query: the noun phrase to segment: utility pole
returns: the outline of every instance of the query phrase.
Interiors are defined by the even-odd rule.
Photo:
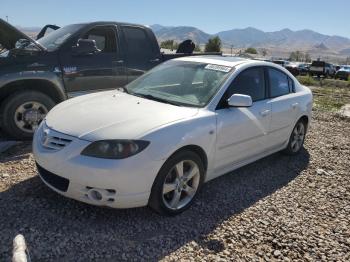
[[[233,45],[231,43],[231,58],[233,55]]]
[[[6,14],[6,20],[8,23],[8,16]]]

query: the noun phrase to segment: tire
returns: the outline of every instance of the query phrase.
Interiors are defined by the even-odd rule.
[[[149,206],[158,213],[162,215],[172,216],[181,213],[189,208],[195,199],[203,183],[205,174],[205,169],[201,158],[195,153],[191,151],[185,150],[174,154],[164,163],[157,176],[153,184],[149,201]],[[179,177],[185,178],[190,174],[194,174],[193,177],[186,182],[180,182]],[[183,167],[183,175],[178,176],[177,167],[178,165]],[[163,190],[169,191],[163,194]],[[194,170],[194,172],[192,173],[188,170]],[[179,198],[179,201],[175,201]],[[166,183],[168,187],[165,186]]]
[[[283,152],[284,153],[290,155],[294,155],[298,154],[303,147],[303,144],[304,142],[307,129],[307,127],[305,121],[301,120],[299,120],[294,127],[292,132],[290,136],[288,144],[286,148]],[[299,128],[303,129],[302,130],[302,132],[299,132],[300,129]]]
[[[3,130],[6,134],[12,138],[16,139],[21,140],[31,139],[34,133],[36,127],[55,104],[55,102],[48,96],[42,93],[35,91],[21,91],[13,94],[3,101],[3,104],[0,110],[2,113],[1,126]]]

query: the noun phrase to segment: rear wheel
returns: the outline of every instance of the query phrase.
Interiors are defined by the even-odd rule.
[[[202,162],[199,156],[195,153],[191,151],[180,151],[167,160],[159,172],[153,185],[149,202],[149,206],[160,214],[167,215],[175,215],[180,213],[189,208],[196,196],[203,182],[205,170]]]
[[[11,137],[19,140],[28,139],[32,138],[35,130],[40,123],[44,118],[49,111],[56,103],[48,96],[42,93],[34,91],[24,91],[15,93],[6,99],[3,103],[1,110],[3,116],[1,124],[2,129]]]
[[[290,137],[289,142],[284,152],[290,155],[294,155],[298,153],[302,149],[306,133],[306,123],[304,122],[305,121],[299,120],[295,126]]]

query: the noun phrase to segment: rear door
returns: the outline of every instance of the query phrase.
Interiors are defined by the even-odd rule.
[[[223,97],[216,111],[217,115],[217,132],[216,165],[216,171],[223,170],[238,164],[266,150],[268,146],[265,140],[270,128],[271,114],[271,106],[267,97],[264,69],[263,67],[253,67],[241,72],[233,81]],[[227,99],[233,94],[243,94],[252,96],[253,103],[251,107],[231,107],[227,106]]]
[[[270,130],[268,138],[268,143],[273,146],[276,147],[280,146],[288,140],[292,129],[294,124],[297,113],[299,107],[296,95],[294,91],[294,83],[292,79],[286,74],[280,70],[272,67],[266,67],[267,73],[269,90],[269,94],[272,111],[271,118],[271,123]]]
[[[116,25],[107,25],[105,26],[95,26],[82,33],[79,38],[95,40],[97,47],[100,51],[94,54],[80,55],[73,54],[72,52],[62,52],[61,57],[64,80],[69,96],[102,90],[108,90],[124,86],[127,79],[123,62],[120,57],[119,52],[119,47],[116,29]]]
[[[121,29],[123,36],[124,43],[124,47],[123,51],[126,64],[127,80],[129,82],[135,79],[161,62],[159,55],[159,50],[155,50],[155,46],[151,43],[156,40],[150,37],[148,33],[144,28],[136,26],[126,25],[128,26],[122,26]]]

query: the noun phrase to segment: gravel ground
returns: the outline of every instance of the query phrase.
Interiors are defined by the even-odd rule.
[[[158,260],[173,261],[181,259],[200,261],[204,260],[291,261],[350,261],[350,121],[343,120],[330,113],[314,112],[314,119],[307,138],[305,148],[298,156],[292,157],[278,153],[210,182],[205,185],[193,207],[177,217],[160,217],[147,208],[116,210],[91,206],[67,199],[51,191],[41,182],[36,174],[34,163],[29,144],[21,144],[13,148],[5,155],[0,155],[0,261],[10,261],[12,240],[16,234],[21,233],[25,236],[33,261],[81,261]]]

